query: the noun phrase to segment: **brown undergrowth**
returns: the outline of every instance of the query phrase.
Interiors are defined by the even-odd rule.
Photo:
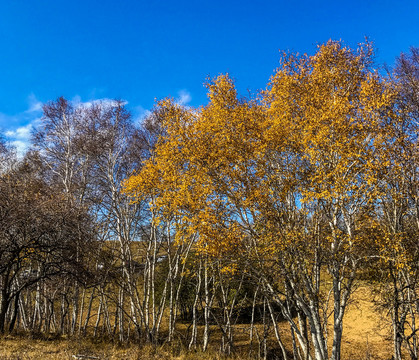
[[[140,359],[144,360],[161,359],[197,360],[202,359],[226,359],[226,357],[219,353],[219,345],[220,333],[216,326],[212,326],[211,344],[209,350],[205,353],[198,351],[188,351],[183,338],[187,330],[184,324],[178,324],[178,338],[171,345],[165,344],[157,346],[145,345],[139,345],[134,342],[120,344],[102,339],[100,340],[88,337],[74,338],[51,336],[47,337],[24,334],[12,334],[0,338],[0,360],[28,360],[37,359],[41,360],[72,359],[87,360],[104,359],[108,360],[125,359]],[[342,346],[342,359],[355,360],[387,360],[391,358],[392,350],[389,325],[375,307],[370,289],[364,285],[358,289],[354,295],[354,300],[348,308],[344,323],[344,336]],[[235,332],[236,345],[234,354],[227,358],[231,359],[257,359],[261,352],[256,340],[250,348],[247,327],[244,323],[236,327]],[[281,359],[273,335],[268,341],[268,358],[275,359]],[[288,349],[292,350],[288,325],[284,322],[279,324],[283,339]]]

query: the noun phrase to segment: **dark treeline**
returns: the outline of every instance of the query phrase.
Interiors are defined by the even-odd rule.
[[[180,341],[191,350],[207,350],[217,332],[218,350],[226,355],[234,352],[237,333],[244,330],[248,337],[250,355],[266,358],[273,347],[281,359],[340,359],[344,314],[352,294],[361,280],[377,291],[377,302],[390,320],[395,360],[408,356],[418,360],[418,352],[419,200],[418,134],[419,122],[419,51],[415,48],[398,58],[394,69],[385,76],[373,71],[369,45],[354,52],[330,41],[313,57],[286,56],[265,92],[256,99],[239,99],[229,77],[220,77],[208,85],[210,102],[205,108],[193,109],[168,101],[160,102],[142,124],[135,124],[124,103],[116,100],[75,106],[63,97],[44,105],[41,123],[33,132],[31,147],[22,159],[3,140],[0,145],[0,334],[19,332],[99,337],[121,342],[160,344]],[[332,171],[333,160],[339,145],[344,149]],[[318,123],[310,123],[326,105],[331,114],[323,112]],[[349,124],[334,122],[333,112]],[[325,100],[331,91],[331,104],[341,104],[335,108]],[[293,137],[282,130],[295,131]]]

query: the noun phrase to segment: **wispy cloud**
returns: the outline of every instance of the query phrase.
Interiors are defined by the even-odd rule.
[[[40,120],[40,118],[35,118],[29,123],[23,126],[18,127],[12,130],[8,130],[4,133],[6,138],[12,146],[16,148],[16,151],[19,156],[23,156],[29,147],[30,143],[32,130],[36,127]]]
[[[75,106],[81,106],[90,107],[94,105],[101,104],[114,107],[118,106],[118,103],[121,103],[123,105],[127,105],[129,101],[123,100],[118,101],[114,99],[106,98],[95,99],[87,101],[82,101],[81,97],[78,94],[71,99],[71,103]]]
[[[178,92],[178,94],[177,103],[181,105],[187,105],[192,99],[191,95],[187,90],[183,89]]]
[[[133,116],[133,121],[137,124],[141,124],[151,113],[151,111],[147,109],[146,109],[140,105],[135,107],[134,108],[132,112]]]
[[[14,130],[9,130],[5,132],[5,135],[8,137],[12,137],[18,139],[27,139],[30,135],[32,128],[33,128],[32,123],[30,123],[26,125],[18,128]]]
[[[38,126],[42,115],[42,108],[43,104],[33,93],[28,96],[27,101],[28,106],[26,110],[20,113],[12,115],[0,113],[0,132],[3,132],[6,139],[11,145],[15,147],[19,156],[23,156],[30,146],[30,142],[32,130]],[[118,100],[106,98],[95,99],[83,102],[80,96],[77,95],[71,99],[71,103],[75,106],[89,107],[98,104],[102,104],[108,106],[118,106]],[[120,101],[124,105],[129,104],[124,99]],[[143,109],[141,114],[146,114],[147,110]]]
[[[26,109],[26,113],[31,113],[38,112],[42,111],[42,107],[43,103],[37,99],[35,95],[33,93],[28,96],[28,99],[29,107],[27,111]]]
[[[149,109],[147,109],[140,105],[139,105],[132,108],[133,119],[136,124],[139,124],[143,123],[146,118],[152,114],[152,111]],[[191,102],[192,98],[191,94],[185,89],[183,89],[177,92],[177,96],[174,100],[177,104],[181,105],[186,106]]]
[[[19,156],[23,156],[29,147],[30,143],[31,132],[40,120],[42,112],[42,102],[38,100],[34,94],[30,94],[27,99],[28,106],[27,109],[19,113],[12,115],[0,113],[0,129],[5,137],[6,141],[16,148],[16,150]]]

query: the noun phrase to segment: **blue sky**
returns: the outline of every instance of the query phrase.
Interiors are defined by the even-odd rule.
[[[213,77],[220,73],[230,72],[242,94],[263,88],[278,65],[279,49],[311,53],[315,53],[316,45],[331,39],[343,39],[350,47],[364,41],[365,35],[374,42],[377,52],[377,63],[392,64],[401,51],[408,51],[410,46],[419,46],[419,1],[408,0],[390,1],[383,0],[345,1],[228,1],[194,1],[74,0],[70,1],[52,0],[0,0],[0,128],[10,141],[21,148],[25,146],[32,126],[42,114],[41,104],[62,96],[77,102],[117,98],[125,100],[136,118],[152,107],[155,99],[172,96],[195,107],[206,102],[205,89],[202,84],[208,76]]]

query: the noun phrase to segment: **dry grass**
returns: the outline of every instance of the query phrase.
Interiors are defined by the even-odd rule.
[[[0,359],[5,360],[73,360],[77,359],[84,360],[100,359],[107,360],[130,360],[135,359],[148,360],[157,359],[168,360],[176,359],[180,360],[223,359],[226,357],[211,351],[206,353],[198,352],[188,352],[182,348],[176,349],[176,348],[144,346],[140,348],[134,344],[129,344],[125,346],[118,345],[114,345],[104,342],[96,342],[84,339],[80,340],[75,339],[69,340],[64,339],[54,340],[37,340],[20,337],[8,336],[0,340]],[[242,359],[242,356],[238,355],[231,357],[231,359]]]
[[[0,360],[27,360],[37,359],[42,360],[69,359],[74,360],[80,355],[79,359],[145,359],[177,359],[187,360],[210,359],[220,359],[225,358],[217,352],[219,335],[214,326],[213,337],[213,349],[206,353],[196,352],[188,352],[178,341],[172,347],[166,346],[154,348],[150,346],[139,346],[133,343],[122,345],[87,338],[79,339],[36,339],[25,336],[13,336],[9,335],[0,339]],[[359,360],[387,360],[391,358],[392,350],[389,334],[390,329],[375,308],[371,298],[371,290],[367,287],[361,287],[355,294],[353,302],[348,309],[344,324],[344,335],[342,347],[342,359]],[[239,325],[236,331],[236,354],[233,359],[243,359],[249,357],[249,340],[245,325]],[[287,347],[291,349],[288,326],[285,322],[280,325]],[[184,325],[180,324],[179,329],[180,333],[184,331]],[[270,339],[271,344],[275,344],[274,339]],[[258,352],[253,350],[253,358]]]
[[[366,287],[360,287],[354,295],[355,301],[350,305],[344,319],[344,329],[342,349],[344,355],[343,359],[381,359],[386,360],[391,358],[392,350],[392,346],[390,334],[390,328],[389,319],[385,320],[380,313],[376,310],[372,301],[370,300],[372,297],[370,289]]]
[[[41,340],[19,337],[8,336],[0,341],[0,358],[6,360],[22,360],[43,359],[48,360],[57,359],[69,359],[74,360],[76,356],[86,356],[86,359],[90,358],[107,359],[139,359],[139,349],[133,346],[128,348],[124,348],[101,342],[93,342],[86,340],[78,340],[74,339],[70,340],[63,339],[57,340]]]

